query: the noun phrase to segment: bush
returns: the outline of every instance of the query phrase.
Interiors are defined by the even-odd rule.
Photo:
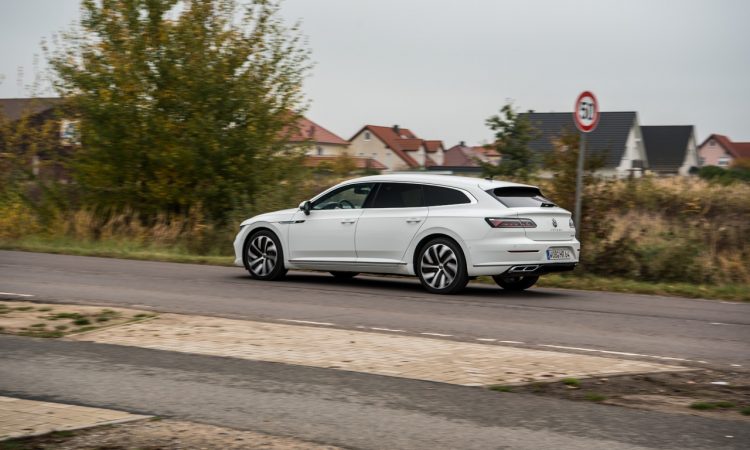
[[[15,239],[25,235],[37,233],[40,229],[38,218],[32,208],[16,193],[10,193],[0,199],[0,239]]]

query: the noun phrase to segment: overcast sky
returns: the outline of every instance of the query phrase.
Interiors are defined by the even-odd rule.
[[[597,93],[603,111],[636,110],[644,125],[694,124],[699,140],[716,131],[736,140],[750,140],[750,1],[740,0],[603,0],[581,1],[547,0],[285,0],[282,13],[290,21],[301,20],[317,66],[305,89],[312,104],[307,116],[347,139],[364,124],[388,125],[399,124],[426,139],[443,139],[448,147],[462,140],[475,144],[492,137],[483,122],[509,99],[521,110],[570,111],[578,92],[588,89]],[[30,95],[23,85],[31,82],[35,73],[34,54],[41,58],[40,41],[65,28],[78,17],[78,0],[0,0],[0,72],[5,78],[0,85],[0,97],[22,97]]]

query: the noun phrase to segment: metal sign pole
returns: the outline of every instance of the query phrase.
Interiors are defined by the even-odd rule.
[[[583,185],[584,159],[585,159],[586,133],[580,133],[579,150],[577,165],[576,183],[575,206],[575,218],[574,218],[576,234],[576,238],[580,241],[581,225],[582,197]]]

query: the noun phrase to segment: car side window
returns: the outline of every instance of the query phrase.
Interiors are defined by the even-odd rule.
[[[358,209],[362,208],[368,196],[373,189],[375,183],[361,183],[357,184],[344,186],[333,191],[314,201],[312,205],[312,210],[350,209]]]
[[[373,208],[397,208],[420,207],[425,206],[424,201],[423,189],[421,185],[417,184],[403,183],[382,183],[378,190],[375,198],[371,206]]]
[[[424,188],[425,201],[427,206],[439,206],[471,203],[471,200],[462,192],[458,190],[449,188],[429,185],[425,185]]]

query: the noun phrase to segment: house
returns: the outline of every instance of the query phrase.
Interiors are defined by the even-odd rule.
[[[499,153],[491,146],[468,146],[463,140],[458,144],[445,151],[444,162],[442,166],[429,168],[433,170],[448,170],[454,173],[472,174],[481,172],[481,167],[480,162],[488,162],[496,165],[500,162],[501,158]]]
[[[70,176],[63,166],[60,160],[71,152],[74,146],[78,144],[77,121],[58,118],[57,108],[62,104],[62,99],[50,97],[47,98],[18,98],[0,99],[0,119],[13,130],[20,126],[23,119],[27,120],[27,126],[40,132],[50,132],[54,134],[46,136],[53,139],[48,146],[44,146],[34,154],[28,156],[33,175],[53,180],[67,182]],[[0,157],[9,150],[0,148]],[[49,124],[53,125],[51,129],[44,127]],[[54,135],[59,134],[59,141]]]
[[[694,130],[694,126],[641,126],[641,132],[646,151],[649,164],[649,170],[661,175],[680,175],[685,176],[689,174],[691,169],[699,166]]]
[[[598,155],[602,157],[604,166],[597,172],[603,176],[614,176],[618,177],[633,176],[640,176],[648,166],[648,160],[640,129],[637,113],[632,111],[624,112],[602,112],[597,128],[586,135],[586,155]],[[531,149],[541,158],[554,150],[555,142],[563,133],[578,133],[571,112],[558,112],[545,113],[529,112],[518,115],[529,120],[532,126],[538,131],[539,135],[529,144]]]
[[[352,157],[352,163],[357,170],[371,170],[380,171],[385,170],[385,166],[372,158],[351,156],[349,150],[349,142],[327,129],[305,117],[301,117],[298,121],[294,132],[288,140],[292,145],[306,145],[306,157],[304,161],[305,166],[315,168],[331,167],[335,166],[336,159],[345,155]]]
[[[309,149],[305,152],[309,156],[340,156],[347,153],[349,142],[309,119],[305,117],[301,117],[297,123],[296,128],[289,139],[290,143],[301,145],[305,144],[309,145]]]
[[[698,148],[698,153],[700,166],[715,166],[726,167],[730,166],[733,161],[740,158],[750,158],[750,142],[733,142],[726,136],[718,134],[713,134],[706,138]]]
[[[445,150],[442,142],[438,140],[424,140],[416,136],[411,130],[394,125],[391,127],[370,125],[366,125],[356,132],[350,140],[350,154],[355,157],[363,157],[375,159],[392,171],[416,169],[443,164]]]

